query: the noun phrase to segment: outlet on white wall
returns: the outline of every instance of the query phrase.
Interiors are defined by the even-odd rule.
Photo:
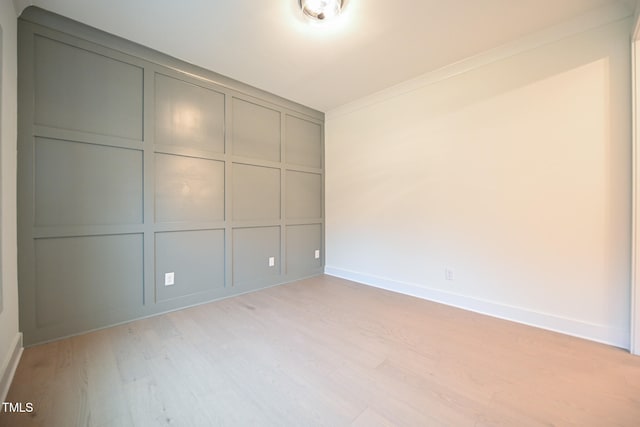
[[[171,286],[175,284],[175,273],[173,272],[168,272],[170,273],[165,273],[165,275],[164,282],[165,286]]]
[[[316,248],[315,253],[314,255],[315,259],[319,259],[320,257],[320,251],[321,250],[317,249]]]
[[[445,268],[445,280],[452,281],[454,280],[454,270],[450,268]]]
[[[275,257],[269,257],[268,262],[269,267],[274,267],[275,265]]]

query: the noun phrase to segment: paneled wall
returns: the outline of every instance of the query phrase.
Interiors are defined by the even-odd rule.
[[[28,8],[19,22],[19,270],[21,325],[27,345],[321,273],[323,266],[323,126],[324,114],[39,9]]]

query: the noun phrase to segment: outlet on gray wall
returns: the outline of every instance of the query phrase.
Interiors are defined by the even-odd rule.
[[[20,314],[25,343],[30,344],[321,273],[323,264],[313,251],[323,247],[324,212],[323,191],[323,114],[54,14],[31,7],[19,19],[19,108],[18,177]]]

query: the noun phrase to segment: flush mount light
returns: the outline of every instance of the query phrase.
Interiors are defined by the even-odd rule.
[[[299,0],[300,6],[304,14],[311,19],[319,21],[325,21],[336,17],[341,11],[346,0]]]

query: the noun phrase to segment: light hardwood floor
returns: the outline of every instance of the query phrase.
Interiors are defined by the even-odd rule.
[[[264,290],[31,348],[25,350],[7,400],[13,402],[32,402],[36,410],[31,414],[0,414],[0,426],[313,426],[317,425],[370,427],[381,426],[640,426],[640,358],[618,349],[324,276]]]

